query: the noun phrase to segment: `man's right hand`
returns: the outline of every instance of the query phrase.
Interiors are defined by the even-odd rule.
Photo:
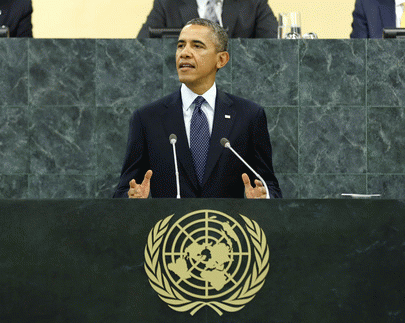
[[[142,183],[141,184],[137,184],[135,180],[136,179],[133,179],[129,182],[130,188],[128,191],[128,197],[131,198],[144,198],[142,199],[148,198],[150,191],[150,179],[152,175],[152,171],[148,170],[145,175]]]

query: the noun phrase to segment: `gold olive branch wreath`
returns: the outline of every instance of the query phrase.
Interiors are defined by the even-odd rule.
[[[162,274],[161,266],[158,262],[161,244],[164,236],[168,228],[168,224],[173,214],[158,222],[150,232],[145,250],[145,270],[149,278],[149,282],[160,298],[167,303],[169,307],[176,311],[182,312],[191,311],[190,314],[193,315],[204,306],[209,306],[221,316],[224,312],[220,311],[235,312],[240,310],[249,302],[254,298],[256,294],[262,287],[269,269],[269,249],[265,235],[263,231],[255,221],[251,220],[244,216],[240,215],[246,223],[246,227],[251,237],[254,247],[255,256],[256,262],[253,267],[253,271],[246,280],[243,286],[240,288],[227,299],[221,302],[215,301],[211,302],[195,301],[191,301],[187,299],[171,286],[166,276]]]

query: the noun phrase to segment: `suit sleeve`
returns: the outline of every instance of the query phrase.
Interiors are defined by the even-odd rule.
[[[126,154],[122,169],[119,183],[113,197],[116,198],[126,198],[128,197],[127,193],[129,189],[129,182],[133,179],[135,179],[137,183],[141,183],[147,170],[149,169],[149,164],[146,149],[145,136],[140,116],[138,111],[136,111],[131,118],[129,130]]]
[[[257,8],[256,19],[255,23],[256,25],[254,38],[277,38],[278,22],[266,0],[259,0],[259,4]]]
[[[32,30],[32,24],[31,20],[33,11],[32,4],[30,0],[26,1],[18,1],[14,3],[12,8],[11,22],[10,37],[33,37]]]
[[[366,17],[363,5],[363,1],[361,0],[356,0],[355,7],[354,11],[353,12],[352,33],[350,34],[350,38],[369,38],[369,31]]]
[[[253,163],[254,167],[258,173],[262,176],[268,187],[271,198],[282,198],[282,193],[277,180],[274,173],[272,162],[272,149],[271,145],[270,138],[267,127],[267,119],[264,110],[260,109],[256,116],[253,126],[252,130],[253,136]]]
[[[138,38],[148,38],[149,36],[149,32],[148,28],[150,27],[155,28],[162,28],[166,27],[166,19],[164,9],[162,5],[161,0],[154,0],[153,8],[152,9],[146,21],[143,25],[137,37]]]

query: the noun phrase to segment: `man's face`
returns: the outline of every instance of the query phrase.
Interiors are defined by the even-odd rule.
[[[186,85],[193,91],[198,94],[204,94],[214,83],[217,70],[225,65],[229,59],[228,52],[217,52],[212,31],[209,27],[197,25],[187,25],[182,30],[179,37],[176,54],[176,63],[179,80]]]

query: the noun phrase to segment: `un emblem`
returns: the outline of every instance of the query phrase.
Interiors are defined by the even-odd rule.
[[[240,310],[253,299],[262,286],[269,269],[269,250],[264,232],[255,221],[241,215],[244,226],[227,214],[212,210],[198,210],[190,213],[182,217],[169,227],[169,223],[173,215],[167,217],[156,224],[149,234],[147,244],[145,248],[145,269],[152,287],[158,294],[160,298],[176,311],[184,312],[190,311],[191,316],[205,306],[209,306],[221,316],[223,311],[234,312]]]

